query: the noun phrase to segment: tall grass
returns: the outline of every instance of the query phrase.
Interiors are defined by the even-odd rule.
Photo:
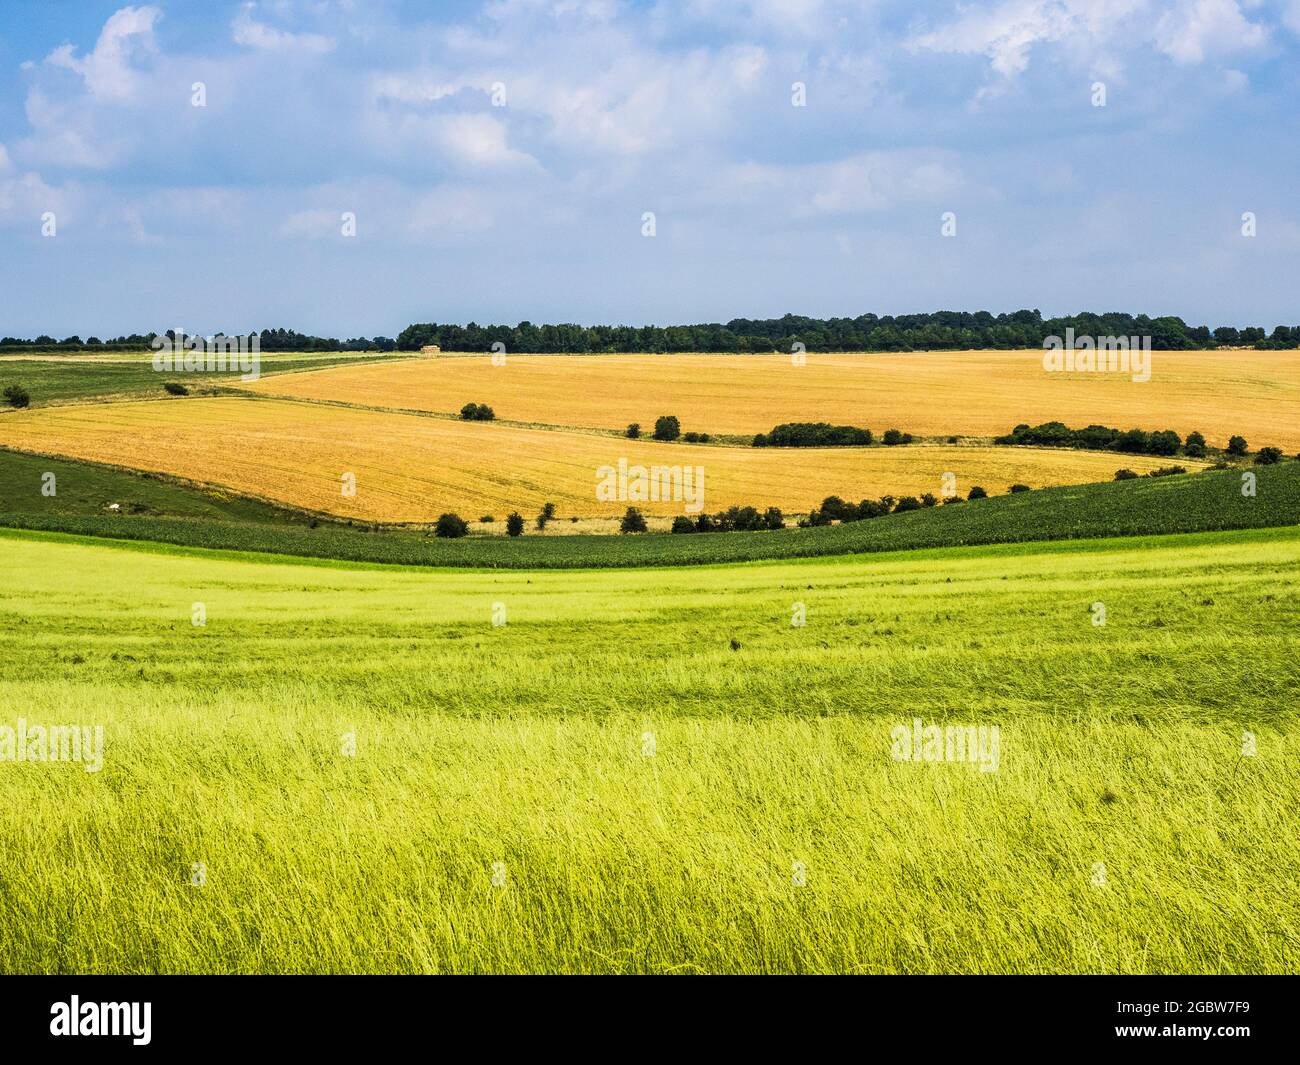
[[[584,573],[437,573],[216,559],[5,536],[0,604],[0,721],[105,724],[105,768],[0,762],[0,968],[5,971],[1188,972],[1295,971],[1300,963],[1297,722],[1300,533],[1285,530],[1187,538],[774,563],[732,568]],[[917,715],[926,721],[1000,725],[1000,768],[893,761],[889,730]],[[191,626],[192,603],[205,603],[207,626]],[[1257,755],[1242,757],[1242,732],[1256,735]],[[807,625],[791,626],[794,602],[806,605]]]

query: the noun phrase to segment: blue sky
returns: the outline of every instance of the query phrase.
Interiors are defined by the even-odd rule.
[[[1208,325],[1300,323],[1295,290],[1300,254],[1300,0],[992,0],[978,3],[811,0],[504,0],[427,3],[296,0],[208,3],[4,3],[0,14],[0,334],[104,335],[181,326],[194,333],[282,326],[328,335],[393,335],[411,321],[669,323],[800,313],[823,316],[961,309],[1172,313]],[[1255,213],[1256,236],[1242,236],[1242,213]],[[944,212],[956,215],[956,235],[941,235]],[[193,107],[193,83],[203,82],[207,106]],[[642,236],[644,213],[655,213],[655,237]],[[54,212],[56,236],[42,236],[44,213]],[[356,236],[342,235],[344,212],[356,216]],[[793,106],[794,83],[805,85],[806,106]]]

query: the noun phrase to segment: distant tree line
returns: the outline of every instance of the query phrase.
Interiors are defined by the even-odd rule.
[[[176,330],[169,329],[161,333],[130,334],[104,340],[92,335],[84,339],[75,335],[59,340],[51,336],[43,335],[28,339],[6,336],[0,339],[0,349],[14,349],[38,351],[83,350],[110,351],[137,351],[150,348],[157,337],[163,336],[175,340]],[[343,341],[332,337],[324,338],[303,334],[293,330],[278,328],[258,332],[260,350],[268,352],[283,351],[363,351],[390,352],[396,350],[397,346],[395,339],[378,336],[372,338],[358,337]],[[219,331],[214,335],[235,337],[241,334],[226,334]]]
[[[516,326],[424,323],[410,325],[394,339],[379,336],[350,338],[317,337],[282,328],[260,331],[262,351],[415,351],[433,344],[445,351],[489,352],[499,343],[512,353],[699,352],[767,353],[792,351],[800,343],[808,352],[899,351],[1041,348],[1047,337],[1063,337],[1069,327],[1079,336],[1149,337],[1155,350],[1191,350],[1235,347],[1290,349],[1300,348],[1300,326],[1248,327],[1190,325],[1176,316],[1153,317],[1115,312],[1044,318],[1037,309],[1007,313],[941,311],[914,315],[874,315],[823,319],[789,314],[773,319],[733,319],[728,322],[670,326],[627,326],[520,323]],[[73,337],[0,338],[0,349],[77,350],[137,350],[148,347],[158,333],[145,333],[107,339]]]
[[[1022,310],[1007,314],[943,311],[926,314],[819,319],[788,314],[776,319],[734,319],[728,322],[677,326],[583,326],[575,324],[539,325],[526,321],[514,327],[425,323],[409,326],[397,336],[397,350],[412,351],[435,344],[445,351],[490,351],[496,342],[516,353],[687,352],[788,353],[801,343],[808,352],[893,351],[1041,348],[1046,337],[1063,337],[1071,326],[1078,336],[1150,337],[1153,349],[1192,350],[1237,346],[1292,349],[1300,347],[1300,326],[1279,326],[1269,333],[1263,328],[1190,326],[1179,317],[1089,313],[1044,319],[1038,310]]]

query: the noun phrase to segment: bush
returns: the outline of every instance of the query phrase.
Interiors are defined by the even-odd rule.
[[[1115,481],[1121,481],[1138,478],[1138,474],[1132,470],[1127,468],[1122,468],[1116,471],[1114,478]]]
[[[625,431],[625,437],[632,439],[638,439],[641,435],[641,428],[639,423],[630,423]]]
[[[485,404],[468,403],[461,408],[460,414],[461,420],[491,421],[495,419],[494,409]]]
[[[1188,457],[1201,458],[1206,455],[1206,442],[1204,436],[1198,431],[1194,431],[1187,436],[1184,446],[1184,452]]]
[[[673,520],[671,530],[672,534],[687,534],[696,532],[696,524],[688,517],[684,515],[677,515]]]
[[[892,499],[887,497],[880,500],[863,500],[858,504],[857,511],[855,516],[857,520],[867,520],[889,514],[893,503]]]
[[[1134,428],[1120,434],[1116,442],[1116,450],[1122,452],[1140,454],[1148,451],[1150,444],[1150,438],[1148,433],[1140,429]]]
[[[11,406],[17,408],[25,408],[29,406],[30,402],[30,397],[26,390],[17,384],[7,386],[4,390],[3,395],[6,402]]]
[[[653,435],[654,439],[664,441],[674,441],[680,436],[680,424],[678,418],[674,416],[661,416],[656,421]]]
[[[1163,467],[1153,470],[1148,473],[1148,477],[1161,477],[1182,474],[1187,472],[1185,468],[1180,466]]]
[[[165,382],[163,386],[164,390],[169,394],[175,396],[183,396],[188,394],[188,390],[184,385],[174,382]]]
[[[887,446],[892,446],[903,445],[911,443],[913,438],[911,434],[905,434],[895,428],[887,429],[882,438],[882,443]]]
[[[620,522],[620,533],[635,533],[646,532],[648,528],[645,518],[640,510],[634,507],[628,507]]]
[[[963,498],[959,495],[954,495],[944,499],[944,505],[950,505],[964,502]]]
[[[995,443],[1003,445],[1044,446],[1062,446],[1082,449],[1119,451],[1123,453],[1169,455],[1176,454],[1182,444],[1181,438],[1173,430],[1163,430],[1150,433],[1136,428],[1123,432],[1107,426],[1092,424],[1082,429],[1072,429],[1057,420],[1032,427],[1023,423],[1015,427],[1010,434],[995,438]]]
[[[1171,456],[1176,454],[1182,445],[1182,441],[1178,434],[1170,429],[1151,433],[1148,438],[1147,450],[1151,454],[1162,456]]]
[[[828,521],[841,520],[852,520],[849,516],[854,509],[839,497],[833,495],[824,499],[819,509],[821,513]]]
[[[1015,494],[1029,491],[1031,490],[1029,486],[1022,484],[1013,484],[1009,489],[1009,494]]]
[[[702,434],[695,432],[688,432],[683,435],[682,439],[686,442],[695,443],[706,442],[708,438],[708,434]]]
[[[1243,436],[1235,435],[1230,438],[1226,451],[1230,454],[1236,456],[1244,456],[1247,452],[1247,442]]]
[[[521,515],[517,512],[513,512],[506,518],[506,528],[507,534],[511,537],[519,537],[524,531],[525,522]]]
[[[479,518],[480,523],[490,524],[495,522],[495,517],[490,515],[486,515]]]
[[[1282,457],[1282,452],[1278,447],[1262,447],[1258,452],[1254,461],[1256,465],[1270,465],[1279,462]]]
[[[968,494],[967,499],[969,500],[982,499],[987,498],[988,494],[986,490],[980,486],[973,486]]]
[[[554,503],[546,502],[536,519],[536,527],[539,531],[544,530],[547,525],[555,516],[556,507]]]
[[[920,498],[921,505],[925,508],[931,508],[937,505],[938,500],[932,493],[925,493]]]
[[[769,433],[756,435],[753,441],[754,447],[806,447],[829,446],[868,446],[874,441],[871,430],[847,426],[835,426],[828,423],[784,423],[775,427]]]
[[[904,496],[899,499],[896,504],[894,509],[894,513],[906,512],[921,509],[921,503],[916,497],[908,496]]]
[[[435,535],[440,538],[459,538],[468,534],[468,525],[464,520],[454,513],[444,513],[437,520],[435,527]]]

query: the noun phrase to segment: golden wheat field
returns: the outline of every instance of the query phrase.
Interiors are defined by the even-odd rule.
[[[807,355],[804,366],[793,365],[789,355],[696,355],[508,356],[504,365],[493,366],[488,356],[459,356],[332,368],[277,376],[246,386],[263,394],[452,413],[469,401],[491,404],[499,418],[519,422],[620,429],[635,421],[648,430],[659,415],[676,414],[685,430],[727,434],[761,433],[784,421],[824,421],[868,427],[879,433],[890,426],[927,437],[1001,435],[1017,424],[1059,420],[1075,426],[1098,423],[1122,428],[1173,429],[1182,435],[1199,429],[1212,446],[1224,446],[1231,435],[1244,434],[1252,448],[1275,444],[1293,453],[1300,445],[1300,352],[1153,352],[1151,380],[1140,383],[1121,373],[1048,373],[1042,367],[1042,351],[989,351],[888,354]]]
[[[1015,482],[1035,487],[1109,480],[1120,465],[1142,472],[1168,462],[1151,457],[1041,449],[932,445],[861,449],[765,449],[669,444],[559,430],[531,429],[281,400],[217,397],[52,407],[0,415],[0,445],[156,471],[318,511],[374,521],[425,522],[448,510],[477,518],[481,513],[532,512],[550,500],[564,517],[621,514],[628,502],[599,501],[596,492],[599,467],[619,465],[704,467],[704,509],[714,511],[732,505],[776,506],[790,513],[804,512],[831,493],[854,499],[930,492],[939,496],[943,474],[952,472],[962,495],[974,484],[998,494]],[[683,513],[683,501],[633,501],[652,514]],[[344,474],[355,474],[356,495],[343,494]]]

